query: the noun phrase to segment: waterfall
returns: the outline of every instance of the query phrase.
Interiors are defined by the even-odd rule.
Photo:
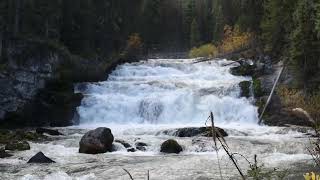
[[[256,107],[252,105],[252,99],[239,97],[240,91],[239,82],[252,79],[249,77],[234,76],[228,72],[232,66],[221,66],[229,62],[226,60],[215,60],[210,62],[206,62],[193,64],[194,59],[149,59],[151,60],[121,65],[116,68],[106,81],[97,83],[90,83],[80,90],[85,96],[81,105],[78,109],[81,124],[107,123],[124,124],[195,124],[199,124],[203,125],[210,111],[214,113],[217,123],[228,123],[232,122],[243,123],[257,123],[258,115]]]

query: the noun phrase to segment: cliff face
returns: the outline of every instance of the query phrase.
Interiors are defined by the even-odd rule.
[[[81,104],[82,95],[74,93],[73,83],[77,82],[94,81],[102,80],[106,78],[107,71],[111,71],[120,61],[108,62],[96,59],[85,59],[72,55],[66,50],[55,45],[40,41],[12,40],[8,42],[6,50],[6,62],[1,65],[0,72],[0,127],[39,126],[66,126],[74,124],[78,122],[78,116],[75,108]]]

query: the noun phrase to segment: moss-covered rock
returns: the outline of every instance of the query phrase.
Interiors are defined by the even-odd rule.
[[[29,150],[30,148],[30,146],[28,142],[26,141],[12,141],[8,143],[7,143],[5,147],[5,150],[16,151],[20,151]]]
[[[167,153],[174,153],[178,154],[182,151],[183,151],[182,147],[180,145],[177,141],[173,139],[170,139],[162,143],[160,152]]]
[[[255,66],[253,65],[251,65],[247,63],[241,65],[240,66],[231,68],[231,74],[238,76],[253,76],[255,72]]]
[[[261,84],[261,81],[259,79],[255,78],[253,80],[253,91],[254,95],[256,98],[259,97],[263,96],[264,94]]]
[[[250,96],[250,92],[251,82],[249,81],[243,81],[239,83],[239,86],[241,90],[240,95],[241,97],[245,97],[249,98]]]
[[[6,130],[2,129],[4,130],[0,130],[0,144],[7,144],[14,141],[34,141],[32,142],[42,141],[47,139],[47,136],[42,135],[34,132],[21,130],[12,131]]]

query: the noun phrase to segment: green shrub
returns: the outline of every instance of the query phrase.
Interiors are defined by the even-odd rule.
[[[217,47],[212,44],[207,44],[203,45],[197,48],[197,47],[192,48],[189,53],[189,57],[191,58],[202,57],[206,57],[211,58],[217,55],[218,54],[218,50]]]

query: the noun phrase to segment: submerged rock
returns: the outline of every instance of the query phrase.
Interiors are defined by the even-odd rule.
[[[8,143],[7,143],[5,147],[5,150],[15,151],[19,151],[30,150],[30,146],[28,142],[26,141],[12,141]]]
[[[146,151],[146,146],[147,146],[149,145],[143,142],[136,142],[135,145],[137,150],[144,151]]]
[[[171,135],[179,137],[187,137],[202,136],[211,137],[212,135],[211,131],[211,127],[189,127],[185,128],[180,128],[171,130],[167,130],[160,132],[167,135]],[[227,132],[220,128],[216,127],[216,131],[217,131],[224,137],[228,136]],[[218,132],[217,134],[216,132],[216,136],[219,136]]]
[[[120,139],[116,139],[115,142],[122,144],[125,148],[131,148],[132,147],[129,143],[125,141]]]
[[[50,129],[44,128],[37,128],[36,131],[36,133],[40,134],[44,134],[44,133],[54,136],[64,135],[57,130]]]
[[[56,162],[47,157],[41,152],[39,152],[31,158],[27,163],[54,163]]]
[[[11,157],[12,155],[6,152],[5,149],[0,149],[0,158],[2,158]]]
[[[174,153],[178,154],[182,151],[183,151],[182,147],[180,145],[177,141],[173,139],[170,139],[162,143],[161,147],[160,152],[167,153]]]
[[[80,142],[79,143],[79,153],[94,154],[96,154],[110,152],[112,151],[112,144],[114,140],[114,137],[110,129],[109,128],[105,128],[101,127],[94,130],[92,130],[88,132],[82,137]]]
[[[135,152],[136,150],[136,149],[132,147],[129,143],[125,141],[120,139],[116,139],[115,142],[122,144],[127,150],[127,152]]]

